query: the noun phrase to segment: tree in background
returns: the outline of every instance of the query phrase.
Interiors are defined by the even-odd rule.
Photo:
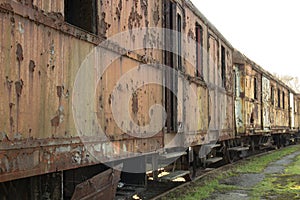
[[[300,84],[299,79],[298,77],[294,77],[289,75],[279,75],[275,73],[274,72],[274,76],[275,76],[280,79],[280,80],[286,84],[298,93],[300,93]]]

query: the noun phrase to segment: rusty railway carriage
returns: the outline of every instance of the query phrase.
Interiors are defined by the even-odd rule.
[[[264,141],[264,145],[271,145],[274,143],[278,146],[285,144],[288,140],[292,139],[291,136],[296,135],[298,131],[297,119],[298,115],[297,111],[298,103],[297,94],[289,87],[239,52],[235,50],[234,55],[234,60],[236,79],[236,94],[235,109],[236,129],[238,135],[256,137],[258,135],[263,135],[267,136],[258,138]],[[270,135],[274,137],[266,137]]]
[[[284,145],[296,138],[299,127],[299,120],[300,97],[290,88],[232,47],[222,35],[194,6],[189,0],[128,1],[122,0],[105,1],[101,0],[42,0],[0,0],[0,56],[0,199],[71,199],[77,185],[81,191],[88,191],[82,187],[88,182],[106,184],[97,174],[108,173],[110,167],[123,164],[121,180],[125,185],[140,185],[146,187],[149,176],[158,181],[158,169],[173,169],[173,173],[161,179],[170,180],[186,175],[195,173],[197,167],[204,167],[222,160],[229,161],[244,156],[248,151]],[[96,69],[78,80],[78,74],[86,62],[88,67],[109,61],[109,65],[100,77]],[[155,118],[156,132],[145,137],[143,129]],[[116,112],[121,119],[120,124],[115,118],[112,102],[123,104]],[[136,69],[138,75],[126,82],[120,82],[122,78]],[[85,61],[98,46],[106,52]],[[120,33],[127,33],[121,37],[121,43],[111,42],[111,38]],[[99,124],[104,130],[102,135],[94,128],[94,124]],[[161,105],[165,111],[151,110],[155,104]],[[155,84],[143,82],[152,78],[156,80]],[[129,101],[121,97],[130,93]],[[86,87],[96,83],[95,89]],[[122,95],[117,96],[113,93],[118,90]],[[76,92],[78,88],[82,89],[80,94]],[[78,127],[78,120],[84,129]],[[156,66],[164,64],[165,68]],[[84,195],[79,192],[76,197]],[[110,187],[116,189],[116,184]],[[135,125],[141,128],[135,129]]]

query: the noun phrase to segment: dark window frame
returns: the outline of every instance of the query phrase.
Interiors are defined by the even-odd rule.
[[[178,12],[177,17],[177,53],[178,53],[177,57],[177,61],[178,69],[181,70],[183,69],[182,62],[182,18],[180,14]]]
[[[281,106],[281,97],[280,92],[281,94],[280,89],[277,89],[277,94],[278,100],[277,105],[278,103],[278,108],[282,107]]]
[[[274,105],[275,101],[274,102],[275,98],[274,100],[275,95],[273,94],[275,93],[274,88],[275,87],[271,86],[271,105]]]
[[[258,88],[257,77],[254,77],[254,81],[253,92],[254,92],[253,97],[255,100],[258,100]]]
[[[282,91],[282,108],[285,109],[285,93],[286,92]]]
[[[98,33],[98,17],[97,19],[98,13],[98,6],[97,0],[64,0],[64,8],[65,22],[91,33],[96,34]]]
[[[221,73],[222,83],[222,87],[224,87],[225,89],[226,83],[226,50],[224,46],[222,44],[221,46]]]
[[[178,127],[177,120],[177,106],[178,104],[176,95],[178,88],[178,82],[175,76],[171,76],[171,74],[167,73],[165,79],[166,77],[166,83],[169,88],[165,86],[165,106],[167,114],[167,117],[165,126],[167,133],[177,132]],[[165,19],[164,23],[164,27],[170,30],[173,34],[177,29],[177,6],[175,2],[168,0],[164,0],[164,10],[165,8],[164,15]],[[165,35],[166,45],[175,51],[164,51],[165,57],[165,65],[170,67],[176,70],[177,61],[176,50],[176,46],[175,44],[177,39],[175,35],[171,34],[172,37]]]
[[[195,27],[196,37],[196,76],[199,77],[203,77],[203,29],[201,25],[197,23],[196,24],[196,29]]]

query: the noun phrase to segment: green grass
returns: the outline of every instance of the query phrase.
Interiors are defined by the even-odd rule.
[[[288,166],[285,170],[285,173],[288,174],[300,175],[300,156],[296,157],[296,158],[293,164],[293,165]]]
[[[288,147],[279,151],[274,152],[264,156],[258,157],[252,159],[251,158],[249,163],[245,165],[244,164],[240,165],[236,168],[236,172],[241,173],[259,173],[263,171],[269,163],[273,162],[277,160],[298,150],[299,150],[299,146],[290,146],[292,147]]]
[[[293,146],[262,156],[251,159],[241,163],[237,165],[232,166],[230,170],[225,171],[197,181],[191,184],[187,187],[180,189],[161,199],[167,200],[171,199],[178,200],[196,200],[207,199],[212,193],[218,191],[218,192],[234,190],[240,189],[238,187],[220,184],[220,180],[222,180],[232,176],[235,176],[241,173],[260,173],[266,168],[268,164],[275,161],[300,149],[300,146]],[[266,179],[253,188],[253,190],[251,194],[253,198],[251,199],[260,199],[260,195],[261,195],[265,192],[271,195],[273,191],[273,184],[277,183],[276,193],[277,191],[279,195],[285,193],[285,189],[284,191],[277,181],[277,177],[267,177]],[[288,172],[293,172],[294,175],[295,172],[300,173],[300,155],[299,158],[294,164],[293,167],[287,169]],[[297,188],[297,184],[289,184],[290,197],[294,197],[297,191],[299,194],[300,192]],[[292,182],[292,180],[289,181]],[[299,182],[300,185],[300,179]]]
[[[288,200],[293,199],[300,199],[300,175],[292,175],[282,174],[284,175],[280,175],[274,176],[268,175],[265,179],[253,188],[253,190],[251,194],[253,200],[255,199],[259,199],[264,198],[269,199],[273,197],[273,199],[284,199]]]
[[[253,198],[252,199],[268,198],[273,197],[277,199],[300,199],[300,156],[297,156],[294,160],[294,162],[285,169],[284,174],[268,175],[267,176],[263,181],[254,187],[252,192],[251,194]]]
[[[218,179],[213,179],[215,180],[207,181],[204,180],[204,184],[189,187],[184,189],[186,191],[178,191],[172,194],[171,194],[164,198],[161,199],[165,200],[173,199],[180,200],[196,200],[194,199],[200,200],[208,198],[214,191],[226,191],[238,189],[237,187],[228,185],[220,184]],[[185,195],[182,194],[186,193],[185,194]]]

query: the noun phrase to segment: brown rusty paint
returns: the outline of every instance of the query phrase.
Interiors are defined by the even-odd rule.
[[[15,90],[18,97],[20,97],[22,94],[23,85],[24,85],[22,80],[18,81],[16,81],[15,84]]]
[[[30,60],[29,67],[29,72],[32,73],[33,73],[36,66],[34,61]]]
[[[79,200],[83,199],[86,200],[107,199],[114,199],[117,190],[118,182],[120,181],[120,177],[122,168],[122,165],[118,165],[120,166],[117,166],[113,169],[109,169],[85,181],[81,183],[76,186],[75,191],[71,199],[74,200]]]
[[[107,34],[108,29],[112,26],[108,23],[107,24],[105,17],[106,19],[106,13],[104,12],[102,12],[101,17],[99,28],[100,34],[104,36],[108,35]]]
[[[63,86],[57,86],[57,96],[60,98],[62,98],[63,94],[63,90],[64,90]]]
[[[1,119],[1,131],[8,132],[8,139],[12,141],[15,134],[18,141],[29,144],[18,144],[16,140],[12,145],[7,146],[1,143],[1,148],[8,147],[5,150],[1,149],[1,155],[9,156],[12,163],[15,158],[25,162],[26,158],[15,155],[10,155],[11,150],[15,148],[20,149],[31,149],[33,144],[38,141],[35,148],[40,150],[39,155],[46,155],[50,157],[45,159],[44,166],[40,165],[34,170],[27,170],[21,171],[17,164],[13,172],[9,171],[4,173],[0,173],[1,181],[3,181],[58,170],[68,169],[93,164],[93,161],[87,164],[73,165],[67,161],[73,155],[69,154],[51,157],[51,148],[46,147],[46,141],[51,141],[54,145],[61,146],[57,140],[52,140],[52,138],[75,141],[77,134],[75,129],[71,111],[71,102],[68,98],[67,92],[63,90],[63,85],[72,95],[72,82],[80,64],[88,53],[101,38],[94,40],[95,36],[84,37],[89,34],[67,25],[60,24],[61,20],[60,15],[45,13],[42,14],[40,10],[22,6],[15,2],[10,3],[14,9],[14,15],[10,12],[1,14],[2,23],[7,30],[14,29],[15,35],[5,34],[3,45],[6,50],[13,51],[10,55],[10,59],[5,61],[5,69],[3,72],[7,78],[5,88],[0,87],[0,90],[9,91],[4,103],[7,107],[4,113],[7,123],[3,124]],[[148,152],[162,147],[162,133],[160,133],[152,139],[145,140],[130,137],[118,130],[114,131],[110,116],[106,116],[104,120],[108,119],[109,126],[105,126],[115,135],[110,135],[110,139],[117,140],[113,143],[118,143],[118,140],[124,140],[124,146],[133,151],[137,151]],[[133,52],[129,54],[125,53],[123,66],[132,66],[129,60],[135,60],[135,64],[143,57]],[[150,97],[156,102],[161,103],[161,95],[155,96],[161,93],[161,89],[157,88]],[[11,16],[13,15],[15,24],[22,24],[23,32],[16,31],[17,27],[11,28]],[[19,123],[18,128],[15,128],[17,120],[15,105],[19,104]],[[108,105],[107,96],[103,96],[104,106]],[[44,43],[37,43],[32,37],[36,38]],[[116,52],[124,50],[114,46]],[[22,61],[20,68],[16,68],[19,61]],[[61,114],[64,114],[64,121],[60,121]],[[145,120],[140,120],[141,125],[147,121],[147,117]],[[64,113],[60,112],[61,105],[64,109]],[[124,72],[130,70],[130,67],[124,70]],[[23,136],[20,138],[16,131]],[[20,94],[22,98],[16,100]],[[144,106],[143,111],[149,108]],[[41,148],[48,149],[43,152]],[[22,67],[25,62],[27,67]],[[138,148],[133,144],[138,143]],[[58,168],[55,163],[60,163]],[[33,76],[36,72],[39,76]],[[15,44],[15,39],[19,45]],[[149,143],[149,145],[144,145],[144,143]],[[27,13],[30,20],[26,17]],[[15,89],[15,92],[10,90]],[[64,57],[68,59],[61,59]],[[137,142],[140,140],[144,142]]]
[[[120,21],[121,17],[121,13],[123,8],[122,5],[122,0],[119,0],[118,6],[116,8],[116,14],[119,21]]]
[[[128,27],[129,31],[135,28],[137,28],[141,26],[141,21],[143,17],[137,12],[138,11],[133,8],[135,7],[132,7],[130,14],[128,18]]]
[[[133,114],[137,114],[138,112],[138,108],[139,106],[138,101],[138,97],[136,93],[134,93],[132,97],[132,110]]]
[[[23,50],[21,45],[19,44],[17,44],[17,50],[16,51],[17,59],[19,62],[23,61],[24,57],[23,59]]]
[[[59,124],[60,117],[59,116],[55,116],[52,120],[51,118],[51,126],[56,127],[58,127],[60,123]]]
[[[154,25],[157,26],[158,26],[158,24],[160,20],[159,9],[159,7],[156,3],[153,11],[153,15]]]
[[[1,30],[4,34],[1,42],[4,55],[11,59],[1,60],[5,69],[0,71],[1,76],[6,77],[6,84],[0,86],[0,92],[8,91],[4,101],[0,103],[4,110],[5,122],[1,123],[2,132],[9,133],[5,142],[1,142],[0,152],[0,180],[4,181],[46,173],[93,165],[100,162],[87,155],[91,153],[99,156],[103,162],[109,153],[115,160],[119,158],[120,149],[115,152],[109,151],[102,138],[89,138],[92,152],[86,151],[77,134],[72,115],[72,104],[68,95],[72,95],[73,85],[76,73],[80,65],[90,51],[104,39],[122,31],[127,31],[132,28],[153,27],[162,27],[165,19],[163,5],[164,1],[135,0],[134,2],[122,0],[111,1],[100,1],[99,14],[99,35],[90,34],[64,22],[63,0],[46,1],[33,0],[33,6],[14,1],[9,4],[0,4],[0,9],[7,12],[1,12]],[[124,156],[130,157],[131,152],[144,152],[155,151],[172,141],[174,134],[165,134],[165,129],[149,139],[135,138],[124,133],[114,122],[110,106],[113,100],[112,91],[120,77],[139,64],[155,62],[161,62],[165,59],[171,59],[160,50],[147,49],[136,52],[131,52],[114,44],[109,44],[107,48],[123,57],[112,64],[100,81],[97,91],[97,120],[105,130],[107,138],[111,140],[113,145],[127,149]],[[211,54],[203,58],[203,65],[211,67],[210,77],[217,80],[214,84],[218,84],[219,80],[216,76],[220,63],[220,45],[224,46],[226,50],[226,86],[222,94],[229,105],[225,111],[226,123],[222,124],[219,140],[226,140],[234,137],[233,99],[232,48],[207,20],[197,13],[188,2],[182,4],[178,1],[173,10],[181,14],[183,19],[183,33],[195,37],[195,23],[201,24],[203,31],[203,48]],[[208,109],[211,105],[209,98],[214,98],[214,94],[210,93],[207,85],[201,78],[195,77],[195,71],[192,63],[184,62],[183,77],[189,80],[191,87],[195,88],[198,97],[197,104],[201,105],[201,119],[197,122],[198,128],[195,132],[195,136],[184,138],[191,140],[192,145],[199,145],[211,142],[215,137],[204,140],[209,127],[210,115],[212,120],[216,119],[218,110]],[[135,123],[146,126],[150,119],[148,113],[151,106],[155,104],[164,104],[163,99],[171,97],[164,95],[164,87],[147,86],[138,91],[136,96],[132,98],[132,112]],[[254,110],[259,121],[261,101],[253,102],[250,89],[246,89],[240,92],[245,110],[245,115],[249,116]],[[259,80],[262,72],[250,61],[243,71],[243,76],[249,79],[249,86],[243,85],[244,88],[252,87],[251,78],[256,74]],[[286,131],[286,120],[289,116],[287,110],[274,108],[283,123],[278,125],[278,121],[274,122],[281,131]],[[132,35],[131,42],[151,42],[154,47],[161,38],[152,38],[148,35],[144,37],[145,41],[133,41],[136,36]],[[178,113],[178,122],[185,120],[191,121],[192,117],[185,113]],[[196,53],[190,49],[184,49],[184,56],[190,56],[196,61]],[[130,91],[135,83],[121,85],[122,90]],[[279,84],[280,89],[288,95],[288,89]],[[214,66],[209,66],[209,59],[216,61]],[[11,91],[14,85],[16,96]],[[40,76],[33,76],[37,71]],[[183,100],[182,108],[187,101]],[[27,67],[22,67],[25,62]],[[68,88],[66,93],[63,88]],[[177,146],[181,141],[176,141]],[[257,130],[260,124],[256,124]],[[182,12],[180,6],[185,10]],[[37,41],[31,38],[38,38]],[[95,148],[99,146],[101,150]]]
[[[112,161],[118,159],[118,152],[110,152],[117,155],[112,160],[108,160],[107,156],[93,147],[99,145],[98,139],[91,139],[91,143],[83,145],[80,141],[80,138],[74,138],[72,139],[58,139],[36,140],[29,140],[17,142],[14,143],[20,143],[20,145],[14,147],[14,149],[11,148],[11,141],[7,140],[3,140],[1,149],[0,150],[0,182],[5,182],[9,180],[13,180],[42,174],[88,166],[98,164],[105,161]],[[146,139],[139,142],[135,142],[131,140],[126,141],[116,142],[115,145],[121,147],[125,145],[129,152],[128,155],[124,155],[124,158],[128,158],[132,155],[129,153],[135,150],[146,153],[148,152],[147,148],[154,150],[159,146],[161,148],[160,136],[156,138]],[[97,156],[98,160],[93,157],[88,155]],[[39,147],[43,145],[43,149]],[[94,148],[95,152],[91,152]],[[9,148],[9,151],[4,150]]]
[[[244,90],[244,97],[242,100],[244,103],[243,115],[246,116],[245,121],[247,129],[245,134],[263,134],[267,132],[274,133],[274,134],[288,132],[291,127],[289,127],[290,123],[290,116],[288,108],[288,94],[290,89],[286,86],[280,81],[255,63],[241,54],[235,51],[234,58],[234,62],[237,64],[244,64],[244,72],[241,77],[245,80],[245,84],[241,86]],[[279,99],[282,105],[282,93],[285,92],[285,106],[278,107],[278,97],[277,92],[279,88],[281,98]],[[254,99],[254,77],[258,78],[257,79],[257,93],[258,99]],[[274,98],[274,102],[273,104],[270,95],[270,91],[271,85],[275,91]],[[252,120],[253,124],[250,124]]]

